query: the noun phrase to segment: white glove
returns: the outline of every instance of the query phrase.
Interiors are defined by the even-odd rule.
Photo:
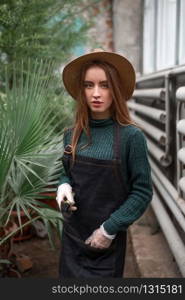
[[[103,223],[100,227],[100,229],[103,235],[109,239],[112,240],[116,237],[116,234],[112,235],[108,234],[106,230],[104,228]]]
[[[66,197],[70,205],[73,206],[75,203],[72,192],[72,187],[67,183],[65,183],[60,185],[59,186],[57,191],[57,195],[56,200],[60,208],[61,206],[61,202],[64,202]]]
[[[116,236],[116,234],[114,235],[109,235],[105,230],[102,223],[102,225],[99,228],[94,231],[85,241],[85,244],[89,244],[91,246],[96,248],[105,249],[109,247],[111,245],[112,241]]]

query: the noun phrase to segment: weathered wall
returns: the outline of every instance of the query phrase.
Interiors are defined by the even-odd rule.
[[[119,53],[125,56],[132,62],[137,73],[141,70],[140,65],[142,49],[142,29],[143,7],[143,0],[99,0],[101,1],[92,8],[92,14],[95,21],[93,28],[90,29],[88,33],[91,38],[91,43],[86,48],[87,52],[92,50],[92,48],[101,47],[109,51],[114,51]]]
[[[112,1],[110,0],[101,0],[93,9],[93,16],[95,19],[95,25],[89,32],[89,34],[91,38],[91,45],[94,47],[102,47],[104,50],[111,51],[113,50],[113,34],[112,13]]]
[[[140,71],[140,67],[142,36],[142,0],[112,0],[113,10],[113,38],[115,51],[127,57],[133,64],[137,73]]]

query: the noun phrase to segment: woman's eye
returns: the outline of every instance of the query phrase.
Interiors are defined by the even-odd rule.
[[[92,84],[90,83],[84,83],[84,87],[87,88],[91,88],[92,86]]]
[[[103,88],[108,88],[108,83],[104,83],[100,86]]]

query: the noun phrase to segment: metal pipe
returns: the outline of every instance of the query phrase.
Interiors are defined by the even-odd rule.
[[[150,165],[152,169],[152,170],[156,175],[159,179],[161,183],[165,188],[169,195],[174,201],[178,206],[184,215],[185,215],[185,203],[184,199],[180,198],[177,191],[173,185],[171,183],[164,175],[156,165],[150,157],[149,159]]]
[[[181,148],[178,152],[177,155],[178,159],[184,164],[185,164],[185,148]]]
[[[185,135],[185,119],[180,119],[182,120],[178,121],[177,126],[177,131],[182,134]]]
[[[147,139],[147,143],[149,151],[152,155],[162,166],[166,167],[170,165],[172,161],[172,160],[171,156],[166,156],[166,153],[158,147],[152,142]]]
[[[138,125],[142,127],[142,128],[146,133],[152,137],[159,143],[162,145],[165,145],[166,139],[166,134],[161,130],[160,130],[154,126],[147,122],[142,119],[136,115],[135,115],[131,113],[131,117]]]
[[[179,181],[179,183],[178,184],[182,191],[185,193],[185,177],[182,177]]]
[[[155,214],[156,215],[160,225],[162,229],[170,248],[174,256],[181,273],[184,278],[185,276],[185,245],[184,245],[178,232],[174,226],[164,207],[159,199],[159,198],[155,192],[153,198],[153,199],[151,204]]]
[[[181,101],[184,101],[185,103],[185,86],[178,88],[176,92],[176,98]]]
[[[169,87],[170,87],[169,74],[170,73],[166,73],[165,78],[165,87],[166,91],[165,95],[166,111],[166,121],[165,128],[166,136],[165,153],[166,157],[170,156],[170,152],[171,137],[170,120],[171,113],[170,104]]]
[[[185,233],[185,217],[182,213],[180,209],[177,205],[173,200],[160,181],[154,173],[153,171],[152,173],[152,178],[153,182],[156,187],[156,188],[160,193],[162,197],[171,211],[175,217],[177,221]]]
[[[132,102],[133,101],[129,101],[128,104],[127,103],[129,109],[139,112],[147,116],[160,122],[164,124],[166,121],[166,112],[162,110],[151,107],[144,105]]]
[[[149,75],[147,75],[140,77],[137,78],[137,83],[148,80],[159,79],[157,78],[165,77],[166,74],[173,75],[177,75],[183,73],[185,73],[185,66],[179,66],[177,67],[173,67],[168,69],[164,71],[160,71],[153,73]]]
[[[182,102],[178,101],[177,103],[176,120],[177,124],[176,129],[176,150],[177,154],[178,152],[181,147],[181,135],[179,131],[178,130],[178,125],[180,121],[179,122],[180,118],[180,112],[182,104]],[[182,174],[181,167],[181,163],[176,155],[177,176],[177,179],[176,177],[177,182],[175,183],[177,183],[177,187],[178,193],[182,198],[183,194],[182,196],[182,190],[180,188],[179,183],[179,179],[182,177],[181,172]]]
[[[176,146],[177,154],[182,147],[183,145],[183,135],[185,130],[184,129],[185,120],[184,119],[180,120],[181,118],[181,114],[183,102],[182,100],[176,99],[178,100],[177,103],[176,120],[177,121],[176,134]],[[183,197],[183,195],[181,187],[179,184],[179,181],[180,179],[183,175],[183,166],[181,162],[178,157],[179,156],[176,156],[177,174],[177,183],[178,195],[179,193],[180,197]],[[180,97],[182,94],[183,93],[180,93]],[[177,92],[176,95],[177,97]]]
[[[178,67],[172,68],[170,72],[170,74],[175,75],[182,74],[180,73],[185,73],[185,66],[180,66]]]
[[[152,89],[136,89],[133,94],[133,98],[141,98],[139,97],[147,98],[151,98],[160,99],[164,101],[165,99],[165,89],[163,88],[154,88]]]

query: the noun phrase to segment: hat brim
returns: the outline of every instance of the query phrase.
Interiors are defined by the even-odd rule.
[[[86,54],[75,59],[66,65],[64,69],[62,74],[64,85],[69,94],[76,100],[78,98],[79,88],[78,81],[79,83],[80,74],[82,66],[88,62],[97,60],[106,62],[114,66],[114,68],[118,71],[120,78],[121,82],[121,86],[125,100],[129,100],[133,93],[135,86],[135,72],[133,67],[131,63],[123,56],[113,52],[100,51],[102,52],[94,52]]]

